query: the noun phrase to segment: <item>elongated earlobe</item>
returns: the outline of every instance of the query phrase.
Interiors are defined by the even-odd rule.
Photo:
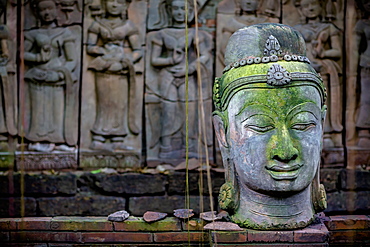
[[[225,125],[221,117],[217,115],[214,115],[213,118],[213,122],[215,130],[216,135],[220,145],[227,148],[228,146],[228,144],[226,138],[226,132]]]

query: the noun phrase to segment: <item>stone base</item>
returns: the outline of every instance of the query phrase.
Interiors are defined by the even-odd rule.
[[[269,244],[275,246],[293,246],[303,244],[309,246],[328,246],[329,232],[327,228],[323,222],[321,222],[312,224],[305,228],[296,230],[286,230],[266,231],[262,231],[247,229],[243,229],[243,231],[211,231],[211,239],[214,245],[221,246],[227,246],[230,244],[237,244],[237,246],[259,246],[262,244]]]
[[[370,244],[368,236],[369,232],[370,217],[363,215],[326,216],[325,225],[321,223],[298,230],[290,231],[258,231],[246,229],[235,231],[207,231],[203,229],[205,222],[199,219],[194,218],[187,222],[173,217],[168,217],[162,220],[152,223],[145,222],[142,217],[136,217],[130,216],[125,222],[109,222],[106,217],[42,217],[4,218],[0,219],[0,238],[1,246],[100,246],[121,246],[224,246],[270,246],[274,247],[311,246],[366,246]]]
[[[63,169],[68,169],[72,168],[73,169],[77,168],[77,151],[72,153],[70,152],[61,152],[55,151],[51,153],[35,152],[16,152],[15,154],[16,162],[16,166],[17,170],[23,169],[27,171],[34,170],[48,170],[52,169],[56,170]]]
[[[370,146],[368,149],[355,147],[348,147],[347,150],[347,167],[350,168],[355,168],[359,166],[360,166],[365,169],[368,167],[369,169],[370,167]]]
[[[321,161],[322,161],[321,167],[328,168],[340,168],[345,167],[345,161],[344,152],[344,148],[332,148],[328,149],[323,149],[321,157]]]
[[[111,168],[138,168],[142,167],[141,154],[137,152],[129,151],[116,152],[92,151],[81,151],[80,156],[80,168],[102,168],[106,167]]]

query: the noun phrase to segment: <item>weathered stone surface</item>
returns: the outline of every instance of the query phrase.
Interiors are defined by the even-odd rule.
[[[113,212],[124,209],[125,207],[125,200],[124,198],[108,196],[76,196],[74,197],[62,197],[44,198],[46,197],[38,198],[37,200],[39,207],[40,216],[75,215],[87,215],[106,216]]]
[[[63,195],[73,195],[77,193],[77,177],[72,173],[62,173],[57,175],[35,174],[24,174],[24,191],[25,195]],[[0,178],[0,194],[9,194],[9,177],[2,175]],[[13,177],[12,185],[14,189],[14,195],[20,195],[20,174],[16,173]]]
[[[322,161],[322,166],[325,168],[341,168],[345,167],[344,151],[343,148],[333,148],[329,149],[324,149],[322,152],[321,156],[323,163]]]
[[[95,162],[116,167],[134,167],[134,163],[130,163],[132,157],[125,158],[125,151],[130,151],[140,155],[141,148],[143,89],[143,46],[145,35],[147,10],[145,1],[124,1],[116,2],[114,9],[110,9],[108,1],[86,2],[86,9],[92,9],[85,14],[86,46],[84,50],[85,58],[85,67],[83,73],[84,77],[82,94],[81,133],[81,143],[84,153],[81,157],[84,161],[84,166],[93,166]],[[112,153],[106,155],[104,151]]]
[[[223,218],[223,216],[221,215],[219,215],[215,212],[217,211],[210,211],[208,212],[200,213],[200,218],[206,221],[210,221],[219,220]]]
[[[228,246],[232,245],[243,246],[243,244],[249,242],[247,241],[248,237],[248,232],[246,231],[212,231],[211,234],[213,244],[214,243],[218,242],[217,243],[219,247],[221,242],[226,244],[220,246]],[[253,246],[253,244],[249,243],[248,244],[248,245]]]
[[[104,231],[113,232],[113,223],[107,220],[106,216],[104,217],[91,217],[93,216],[85,217],[79,217],[75,216],[71,217],[61,216],[56,216],[58,217],[53,217],[50,223],[50,229],[54,231],[100,231],[98,232]],[[42,219],[46,217],[44,217],[38,217]]]
[[[352,191],[347,192],[345,191],[339,191],[341,192],[328,193],[327,197],[328,207],[325,211],[326,212],[348,212],[352,213],[358,211],[362,211],[369,210],[370,208],[370,191],[356,191],[358,192]]]
[[[365,167],[365,168],[370,166],[370,150],[368,149],[353,147],[348,147],[347,149],[347,153],[348,161],[347,159],[348,167],[354,169],[358,167]]]
[[[339,182],[339,176],[340,170],[338,169],[320,169],[320,182],[324,185],[326,192],[330,192],[338,190]]]
[[[19,170],[23,169],[27,171],[31,171],[48,170],[53,169],[55,170],[77,168],[78,164],[77,163],[77,158],[76,153],[55,153],[33,152],[16,152],[15,156],[16,160],[17,169]]]
[[[143,218],[142,217],[138,217],[130,216],[126,221],[122,222],[114,222],[114,229],[117,231],[172,231],[181,231],[181,225],[180,220],[174,217],[168,217],[162,220],[154,222],[149,223],[145,222]]]
[[[362,170],[352,170],[346,169],[341,171],[340,175],[341,189],[346,190],[370,190],[370,171]]]
[[[23,94],[23,104],[28,106],[23,108],[22,128],[24,132],[24,138],[29,151],[34,151],[49,155],[53,152],[76,155],[79,121],[79,97],[80,87],[79,76],[81,61],[80,53],[82,31],[80,25],[69,25],[73,23],[61,21],[66,15],[58,10],[65,10],[65,3],[60,5],[53,1],[45,2],[35,2],[32,7],[28,6],[25,11],[33,9],[33,17],[29,11],[24,20],[28,28],[22,33],[24,41],[23,54],[25,72],[21,82],[24,89]],[[63,161],[55,162],[51,156],[47,157],[41,157],[43,166],[50,166],[63,165]],[[72,14],[76,9],[78,18],[72,21],[82,20],[82,11],[74,8],[80,0],[69,4],[68,14]],[[38,166],[37,161],[28,156],[25,160],[26,166]],[[45,16],[43,12],[46,7],[50,13]],[[54,155],[57,159],[59,154]]]
[[[151,160],[163,159],[171,163],[177,163],[185,159],[185,145],[188,144],[189,157],[193,158],[205,153],[206,148],[211,155],[212,151],[213,133],[210,127],[212,106],[211,97],[213,63],[211,54],[213,46],[212,37],[208,33],[201,30],[197,31],[189,23],[185,23],[185,18],[177,18],[175,11],[184,16],[185,2],[172,2],[167,3],[166,8],[161,4],[151,5],[151,9],[158,13],[157,30],[147,35],[146,72],[146,94],[145,98],[146,108],[147,155]],[[189,2],[189,16],[193,15],[195,10],[193,4]],[[196,102],[201,102],[203,107],[203,116]],[[188,60],[189,70],[184,70],[186,61]],[[203,117],[205,126],[200,126],[200,119]],[[188,122],[188,136],[184,133]],[[187,37],[188,43],[181,42]],[[188,100],[185,108],[185,102],[188,95]],[[187,118],[185,111],[188,107]],[[202,86],[198,86],[201,80]],[[151,21],[153,17],[149,17]]]
[[[117,153],[105,152],[90,152],[84,151],[80,153],[80,168],[99,168],[103,167],[118,168],[138,168],[142,167],[141,155],[138,149],[133,151],[129,151]]]
[[[133,215],[138,216],[142,216],[147,210],[153,211],[157,211],[172,214],[174,209],[182,208],[185,204],[185,196],[159,196],[155,197],[144,196],[140,197],[129,197],[129,212]],[[190,207],[194,209],[194,212],[200,212],[200,196],[190,196]],[[204,210],[210,210],[209,197],[204,196],[203,201],[204,199]]]
[[[164,219],[167,215],[167,213],[163,213],[150,211],[148,211],[144,213],[143,217],[144,221],[148,222],[149,223],[158,221]]]
[[[337,215],[335,216],[330,216],[330,220],[326,221],[325,224],[330,231],[337,230],[352,230],[369,229],[370,225],[370,219],[368,216],[364,215]]]
[[[174,216],[178,217],[176,218],[184,219],[188,219],[192,217],[193,215],[194,217],[193,209],[175,209],[174,212]]]
[[[129,213],[127,211],[123,210],[120,211],[116,212],[115,212],[109,215],[108,216],[108,220],[111,221],[117,222],[121,222],[125,220],[129,217]]]
[[[164,194],[165,191],[166,177],[162,175],[141,174],[137,173],[128,173],[124,174],[109,174],[111,175],[103,174],[85,174],[92,179],[94,186],[101,190],[108,193],[127,194],[137,195],[140,194],[156,194],[160,193]]]
[[[341,139],[341,121],[342,113],[336,108],[329,108],[330,118],[325,121],[327,107],[325,103],[327,99],[324,81],[336,92],[328,98],[334,102],[340,101],[340,81],[336,72],[337,65],[333,58],[340,58],[342,49],[339,45],[339,33],[332,24],[321,23],[319,12],[324,9],[317,0],[300,6],[305,15],[309,12],[308,7],[312,5],[315,9],[312,13],[312,19],[321,29],[310,28],[310,23],[297,26],[303,34],[286,25],[270,23],[252,25],[240,29],[231,35],[225,50],[225,68],[221,77],[216,79],[213,92],[215,107],[213,121],[223,160],[225,171],[225,182],[220,189],[219,207],[229,212],[231,220],[240,226],[260,230],[284,230],[302,228],[310,224],[314,218],[314,214],[325,209],[326,204],[324,187],[319,182],[320,155],[322,147],[323,128],[327,132],[328,141],[323,144],[342,148]],[[312,34],[321,35],[327,31],[332,42],[333,57],[324,57],[312,55],[315,51],[311,42],[316,43]],[[329,66],[335,70],[336,77],[326,75],[322,78],[315,69],[315,63],[308,63],[313,60],[322,67]],[[322,46],[318,52],[326,52],[327,47]],[[256,7],[255,0],[249,7]],[[320,41],[328,43],[328,38]],[[330,127],[339,127],[330,131]]]
[[[206,225],[204,227],[205,230],[211,230],[228,231],[239,231],[244,230],[237,225],[237,224],[230,222],[222,222],[216,221],[218,222],[213,222]]]
[[[186,175],[184,172],[173,172],[168,177],[168,192],[170,195],[177,194],[184,194],[186,185],[185,181]],[[199,172],[189,172],[189,193],[196,195],[198,195],[199,191],[200,179]],[[218,195],[220,188],[225,181],[223,173],[211,173],[212,193]],[[206,171],[203,174],[203,194],[207,195],[209,194],[207,178]]]
[[[21,216],[21,211],[22,199],[19,197],[10,197],[6,198],[0,198],[0,217],[17,217]],[[35,198],[29,197],[24,197],[24,207],[25,211],[24,212],[24,216],[35,216],[36,214],[36,202]]]
[[[248,241],[253,242],[280,242],[278,243],[285,242],[293,242],[294,235],[294,231],[262,231],[248,230]]]

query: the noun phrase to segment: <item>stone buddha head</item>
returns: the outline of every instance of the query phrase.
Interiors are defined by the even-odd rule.
[[[213,114],[213,121],[223,160],[226,182],[221,188],[219,199],[220,207],[228,211],[233,222],[245,227],[257,229],[292,229],[304,227],[312,222],[316,213],[326,208],[325,190],[319,183],[319,168],[322,145],[323,127],[326,111],[326,92],[320,75],[315,72],[306,56],[305,42],[299,32],[286,25],[266,23],[253,25],[240,29],[230,37],[225,54],[225,67],[222,77],[216,78],[213,94],[216,109]]]

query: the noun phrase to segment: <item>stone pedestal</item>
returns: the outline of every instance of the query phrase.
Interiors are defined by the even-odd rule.
[[[63,169],[68,169],[72,168],[73,169],[77,168],[77,151],[73,152],[61,152],[55,151],[51,153],[37,152],[21,152],[19,151],[15,153],[16,168],[19,170],[23,169],[27,171],[28,170],[48,170],[52,169],[56,170]]]
[[[321,159],[322,161],[321,166],[325,168],[340,168],[345,167],[345,159],[344,154],[345,152],[343,148],[332,148],[330,149],[324,149],[322,152]]]
[[[366,149],[365,148],[351,147],[347,147],[347,167],[350,168],[354,168],[358,166],[360,166],[366,169],[366,167],[370,166],[370,147]]]
[[[101,152],[93,151],[81,151],[80,156],[80,168],[101,168],[105,167],[114,168],[141,168],[141,153],[136,151],[128,151],[114,152],[109,152],[99,151]]]
[[[263,245],[284,247],[297,246],[328,246],[329,232],[324,223],[320,222],[321,223],[312,224],[305,228],[297,230],[261,231],[246,229],[241,230],[243,231],[211,231],[211,240],[214,245],[212,246],[236,246],[259,246]]]

